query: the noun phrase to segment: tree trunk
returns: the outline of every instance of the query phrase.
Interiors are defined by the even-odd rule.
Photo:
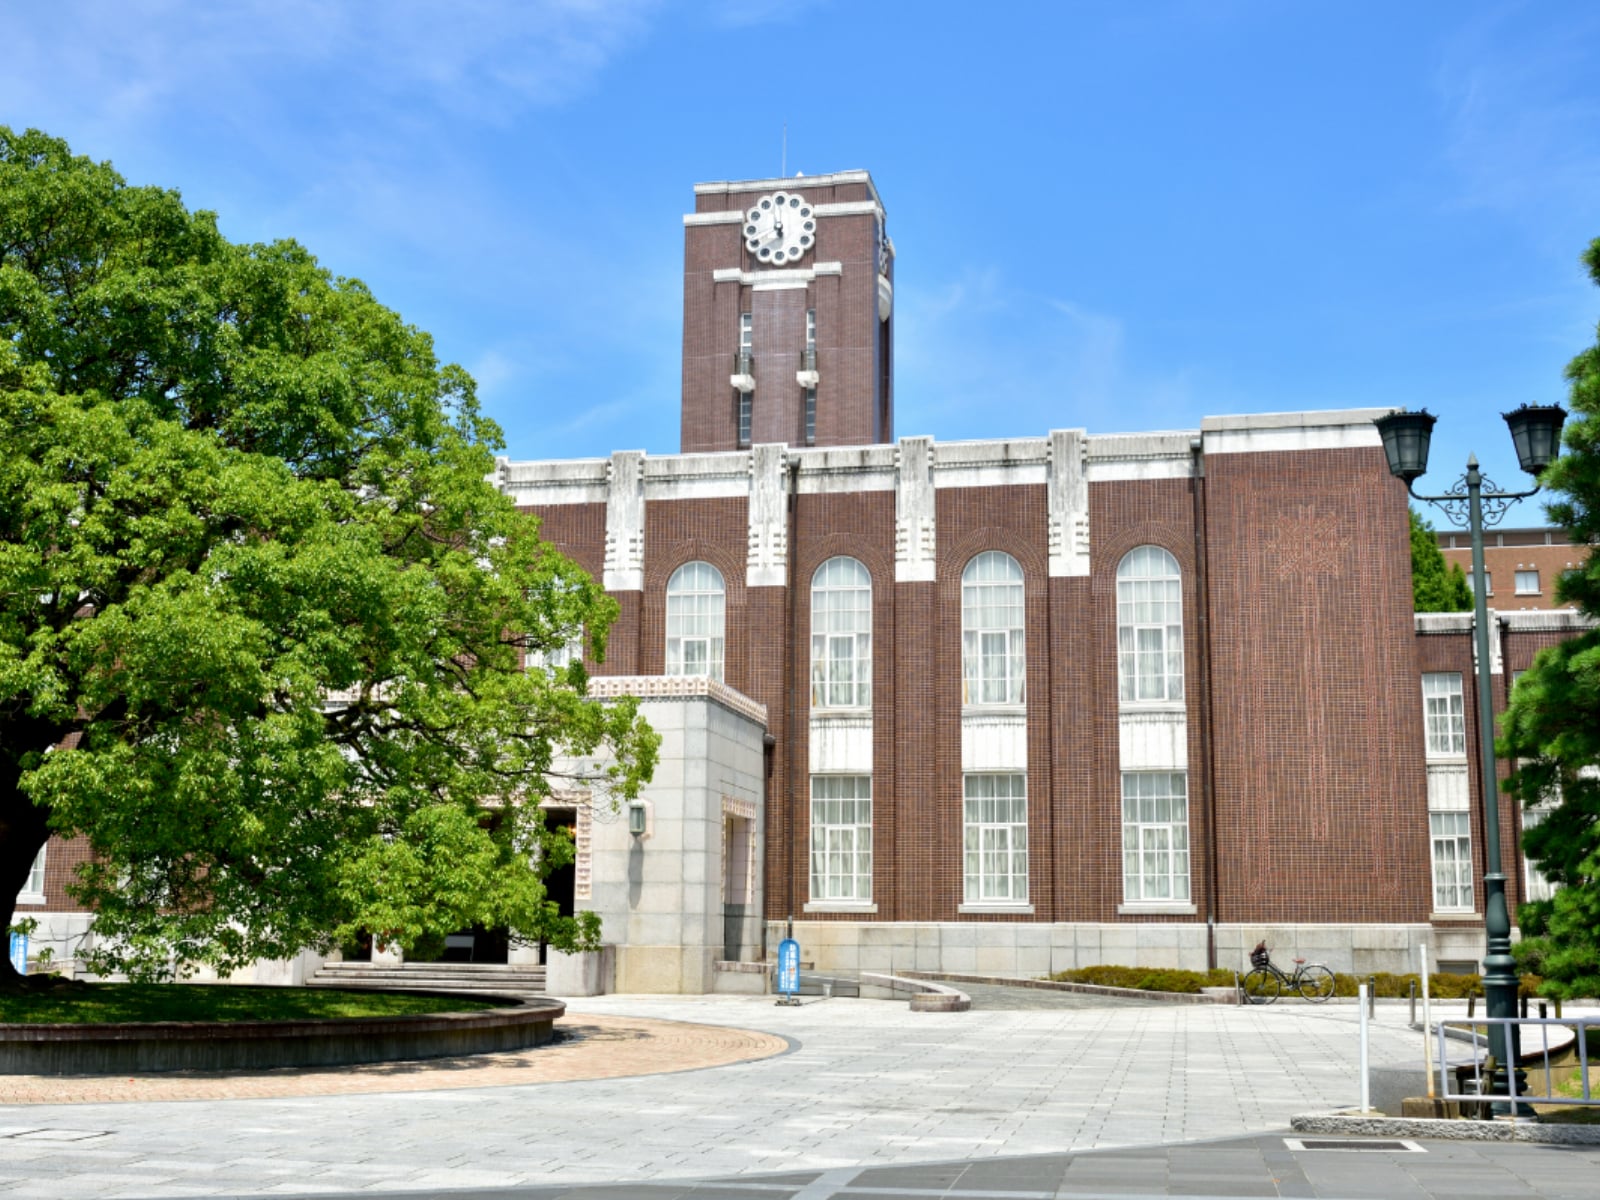
[[[9,735],[15,732],[8,722],[0,726],[0,744],[6,747],[0,754],[0,901],[14,917],[16,900],[28,878],[37,855],[49,838],[49,810],[36,804],[19,788],[22,772],[16,760],[17,748]],[[13,967],[8,953],[0,956],[0,989],[18,988],[22,985],[23,976]]]

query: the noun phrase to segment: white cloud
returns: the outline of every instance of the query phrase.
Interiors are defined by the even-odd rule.
[[[1499,8],[1469,23],[1445,45],[1435,80],[1449,130],[1446,158],[1462,182],[1460,204],[1502,210],[1536,225],[1554,209],[1589,212],[1600,185],[1600,106],[1592,87],[1594,62],[1600,54],[1600,13],[1565,14],[1558,20],[1528,20],[1539,8]]]
[[[259,108],[345,104],[376,110],[421,98],[441,112],[498,121],[529,105],[561,104],[592,86],[599,73],[643,33],[659,0],[454,0],[450,3],[392,0],[382,5],[333,0],[259,0],[230,4],[198,4],[169,0],[67,0],[7,14],[7,62],[0,80],[0,110],[10,113],[55,109],[71,124],[135,125],[203,102],[207,117]]]
[[[1101,433],[1193,423],[1193,378],[1189,370],[1163,373],[1131,368],[1128,359],[1128,335],[1123,320],[1075,301],[1008,287],[999,271],[985,267],[941,283],[923,296],[905,288],[897,297],[897,426],[902,433],[930,433],[949,438],[1040,433],[1043,429],[1082,426]],[[1005,428],[994,426],[999,413]]]

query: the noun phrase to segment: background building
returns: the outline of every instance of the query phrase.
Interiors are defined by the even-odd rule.
[[[1559,607],[1554,593],[1557,580],[1564,571],[1579,566],[1587,558],[1588,548],[1573,545],[1564,530],[1553,528],[1491,529],[1484,530],[1485,567],[1489,577],[1488,601],[1498,611],[1551,611]],[[1471,582],[1472,577],[1470,536],[1467,532],[1441,531],[1437,536],[1446,563],[1460,566]]]

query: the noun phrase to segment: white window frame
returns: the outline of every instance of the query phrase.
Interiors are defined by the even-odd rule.
[[[740,313],[739,348],[741,352],[753,352],[753,314],[749,312]]]
[[[1426,758],[1432,760],[1464,758],[1467,752],[1463,678],[1461,672],[1425,672],[1422,676],[1422,690],[1424,709]]]
[[[1523,902],[1551,899],[1556,887],[1539,869],[1533,860],[1527,855],[1525,847],[1519,843],[1518,849],[1522,857],[1524,868],[1524,883]],[[1546,819],[1559,803],[1559,794],[1553,799],[1543,799],[1537,804],[1522,811],[1522,832],[1524,840],[1529,831],[1539,826]]]
[[[962,572],[963,705],[971,706],[1018,706],[1026,702],[1025,591],[1023,571],[1016,559],[1003,551],[984,551],[971,558]]]
[[[666,591],[666,657],[664,674],[668,676],[703,676],[722,682],[724,675],[726,592],[722,574],[711,564],[697,560],[681,564],[669,579]]]
[[[1430,853],[1432,868],[1434,912],[1474,912],[1471,812],[1466,809],[1431,809],[1429,815]]]
[[[1485,596],[1491,598],[1494,594],[1491,570],[1485,569],[1484,576],[1486,585]],[[1469,564],[1465,572],[1465,577],[1470,591],[1475,592],[1475,575]]]
[[[816,308],[809,308],[806,312],[806,332],[805,349],[814,351],[816,347]]]
[[[17,903],[32,904],[41,904],[46,902],[45,883],[46,846],[42,846],[35,857],[25,882],[16,898]]]
[[[1186,771],[1125,771],[1122,776],[1122,846],[1124,902],[1129,905],[1190,903],[1191,899],[1191,862],[1188,832]]]
[[[836,556],[821,564],[813,574],[811,597],[811,704],[818,709],[870,709],[872,666],[872,580],[865,565],[850,556]]]
[[[971,906],[1026,906],[1028,902],[1028,835],[1026,774],[1019,772],[987,772],[965,774],[963,801],[963,854],[964,904]]]
[[[820,774],[811,776],[810,849],[810,898],[813,903],[870,905],[872,900],[872,807],[870,775]]]
[[[1514,595],[1540,595],[1540,575],[1537,567],[1529,569],[1519,569],[1514,572]]]
[[[1118,653],[1119,699],[1125,705],[1181,702],[1184,698],[1182,586],[1181,570],[1175,557],[1161,546],[1145,545],[1129,550],[1117,566]]]

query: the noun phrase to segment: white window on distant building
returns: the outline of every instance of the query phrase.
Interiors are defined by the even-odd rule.
[[[872,605],[871,575],[857,559],[839,556],[824,562],[813,575],[811,618],[812,641],[811,650],[812,707],[819,708],[865,708],[870,706],[872,663],[871,645]]]
[[[1017,705],[1025,702],[1025,652],[1023,571],[1015,559],[1005,552],[989,551],[978,554],[968,562],[962,576],[963,702],[970,705]]]
[[[1430,672],[1422,676],[1426,731],[1426,758],[1460,757],[1466,754],[1462,678],[1460,672]]]
[[[1518,569],[1514,575],[1514,590],[1516,595],[1538,595],[1540,591],[1540,584],[1539,573],[1537,569]]]
[[[1486,570],[1484,573],[1486,587],[1485,592],[1486,597],[1493,596],[1492,572]],[[1475,577],[1473,572],[1470,568],[1466,570],[1465,575],[1469,588],[1475,592]]]
[[[812,901],[856,902],[867,903],[871,901],[872,849],[871,778],[865,775],[813,775],[811,781],[811,826],[810,889]]]
[[[1473,911],[1472,862],[1470,816],[1469,811],[1432,811],[1429,815],[1433,872],[1434,906],[1436,911]]]
[[[1026,904],[1028,897],[1026,779],[1022,773],[967,774],[964,784],[964,894],[966,904]]]
[[[46,847],[41,847],[32,864],[24,885],[16,898],[19,903],[41,904],[45,902],[45,875]]]
[[[1190,885],[1186,785],[1186,771],[1136,771],[1122,774],[1122,832],[1124,899],[1129,904],[1167,901],[1186,902],[1190,899]]]
[[[753,345],[753,313],[741,313],[740,317],[739,348],[741,352],[751,352]]]
[[[543,669],[551,673],[562,672],[575,661],[581,661],[583,652],[583,639],[581,630],[572,632],[565,644],[548,649],[529,648],[525,653],[525,663],[528,670]]]
[[[1117,567],[1118,655],[1121,700],[1126,703],[1182,700],[1184,695],[1181,578],[1177,561],[1168,551],[1156,546],[1140,546],[1126,554]]]
[[[725,608],[724,580],[720,572],[708,563],[696,561],[681,565],[668,580],[666,602],[666,657],[665,674],[669,676],[703,676],[722,681],[724,666]]]

